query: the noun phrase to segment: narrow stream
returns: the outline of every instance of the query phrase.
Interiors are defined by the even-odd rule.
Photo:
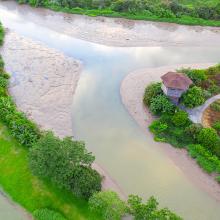
[[[0,19],[6,27],[24,36],[43,43],[49,47],[54,48],[66,54],[82,61],[84,69],[74,98],[73,109],[73,125],[75,138],[85,140],[88,149],[94,153],[99,164],[103,166],[117,182],[126,194],[137,194],[145,198],[155,195],[160,202],[161,206],[166,206],[175,211],[186,219],[193,220],[220,220],[220,204],[207,194],[194,185],[183,173],[162,151],[152,139],[147,138],[145,134],[128,113],[121,102],[119,90],[122,79],[129,73],[134,70],[141,68],[186,63],[219,62],[220,58],[220,50],[216,47],[138,47],[129,48],[110,47],[79,40],[55,31],[51,28],[37,24],[38,15],[33,9],[31,12],[34,20],[26,19],[27,15],[23,13],[16,7],[7,7],[7,4],[0,3]],[[11,220],[11,218],[3,217],[0,211],[0,219]],[[53,18],[48,16],[48,20],[53,24]]]

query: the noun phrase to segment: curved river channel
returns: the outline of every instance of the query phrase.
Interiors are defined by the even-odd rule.
[[[49,47],[56,49],[83,62],[83,70],[74,99],[73,108],[73,133],[75,138],[85,140],[88,149],[94,153],[98,162],[112,177],[126,194],[132,193],[147,198],[153,194],[157,197],[162,207],[166,206],[175,211],[186,219],[191,220],[220,220],[220,203],[199,188],[187,178],[184,174],[157,145],[151,138],[148,138],[142,130],[131,117],[126,110],[121,101],[120,92],[120,84],[124,77],[130,72],[140,68],[153,67],[185,63],[206,63],[219,62],[220,58],[220,51],[219,47],[128,47],[111,47],[80,40],[58,32],[51,27],[38,24],[39,13],[35,14],[35,10],[31,9],[31,12],[22,13],[18,6],[10,7],[0,2],[0,18],[4,26],[23,36],[30,38],[35,41],[39,41]],[[46,18],[51,20],[51,24],[56,25],[53,17],[44,15]],[[27,19],[28,13],[32,13],[32,19]],[[4,220],[13,220],[10,218],[4,217]],[[3,219],[0,214],[0,219]]]

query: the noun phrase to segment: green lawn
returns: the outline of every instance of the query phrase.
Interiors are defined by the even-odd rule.
[[[87,202],[74,198],[70,192],[60,189],[50,183],[43,182],[36,177],[32,175],[30,170],[28,166],[28,150],[17,143],[9,134],[5,126],[1,122],[0,124],[0,184],[6,193],[8,193],[13,200],[23,206],[27,210],[31,213],[35,210],[39,208],[44,208],[46,207],[58,211],[64,215],[67,219],[71,220],[96,219],[100,219],[88,210]]]

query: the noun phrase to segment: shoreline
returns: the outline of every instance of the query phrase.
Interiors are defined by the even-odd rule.
[[[51,29],[56,32],[62,33],[68,36],[87,41],[108,46],[121,47],[142,47],[164,46],[164,47],[171,46],[189,46],[198,47],[202,45],[205,46],[215,46],[220,44],[220,27],[189,26],[170,23],[165,23],[149,21],[134,20],[130,20],[123,18],[113,18],[98,16],[100,17],[91,17],[84,15],[70,14],[52,11],[44,8],[33,8],[27,5],[20,5],[12,1],[0,1],[0,18],[7,28],[7,16],[16,22],[16,16],[13,15],[19,15],[21,20],[25,21],[28,20],[37,24],[43,27]]]
[[[149,138],[153,139],[153,134],[147,129],[148,127],[155,117],[152,116],[148,109],[144,106],[142,101],[143,97],[144,91],[147,85],[153,82],[161,81],[160,78],[166,72],[178,69],[182,67],[189,68],[187,67],[196,68],[206,68],[215,64],[208,63],[210,64],[183,64],[153,68],[140,69],[129,74],[122,81],[120,89],[121,99],[124,106],[128,112],[143,130],[147,136]],[[220,185],[215,181],[213,176],[206,173],[198,166],[195,160],[190,157],[185,149],[178,149],[173,147],[169,144],[156,142],[162,150],[173,162],[184,174],[190,181],[201,189],[205,191],[210,195],[216,200],[220,202]]]
[[[71,113],[71,108],[73,99],[82,70],[82,62],[66,56],[61,53],[42,44],[28,39],[8,30],[5,36],[5,41],[3,46],[0,50],[2,56],[5,62],[5,68],[12,76],[10,80],[9,92],[14,99],[19,110],[23,112],[32,120],[37,123],[40,128],[44,130],[52,130],[55,134],[61,138],[68,136],[73,136]],[[94,162],[93,166],[103,177],[103,190],[110,189],[117,191],[122,198],[126,198],[126,196],[116,183],[104,169],[98,164]]]

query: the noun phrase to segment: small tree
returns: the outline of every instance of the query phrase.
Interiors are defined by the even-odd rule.
[[[185,106],[189,108],[193,108],[201,105],[205,102],[205,100],[203,92],[201,88],[196,86],[193,86],[193,87],[189,89],[186,93],[184,93],[182,97],[182,101]]]
[[[191,125],[185,128],[185,133],[193,138],[194,142],[195,140],[196,142],[198,135],[202,129],[202,128],[201,124],[191,124]]]
[[[119,220],[125,215],[126,211],[126,203],[120,199],[116,192],[109,191],[101,191],[103,192],[95,193],[89,200],[89,209],[95,212],[103,217],[103,219],[110,220]]]
[[[150,109],[151,112],[156,115],[159,115],[163,113],[172,114],[174,112],[175,108],[175,107],[165,95],[159,95],[155,97],[151,100]]]
[[[135,217],[135,220],[152,220],[159,219],[163,220],[167,219],[172,220],[181,220],[182,218],[173,213],[169,210],[165,208],[160,210],[158,208],[158,204],[157,200],[153,197],[150,197],[148,201],[145,203],[143,203],[141,198],[138,196],[134,195],[130,195],[128,200],[129,212],[129,213]]]
[[[199,143],[205,147],[209,148],[212,152],[217,145],[218,141],[218,136],[216,130],[212,128],[203,128],[199,133],[197,139]]]
[[[173,124],[179,127],[182,127],[188,124],[189,124],[190,120],[189,121],[188,114],[184,111],[180,111],[182,110],[178,111],[173,115],[172,120]]]
[[[144,97],[143,101],[146,106],[150,106],[151,100],[155,97],[161,94],[163,94],[161,87],[161,83],[153,83],[148,86],[147,87],[145,90]]]

